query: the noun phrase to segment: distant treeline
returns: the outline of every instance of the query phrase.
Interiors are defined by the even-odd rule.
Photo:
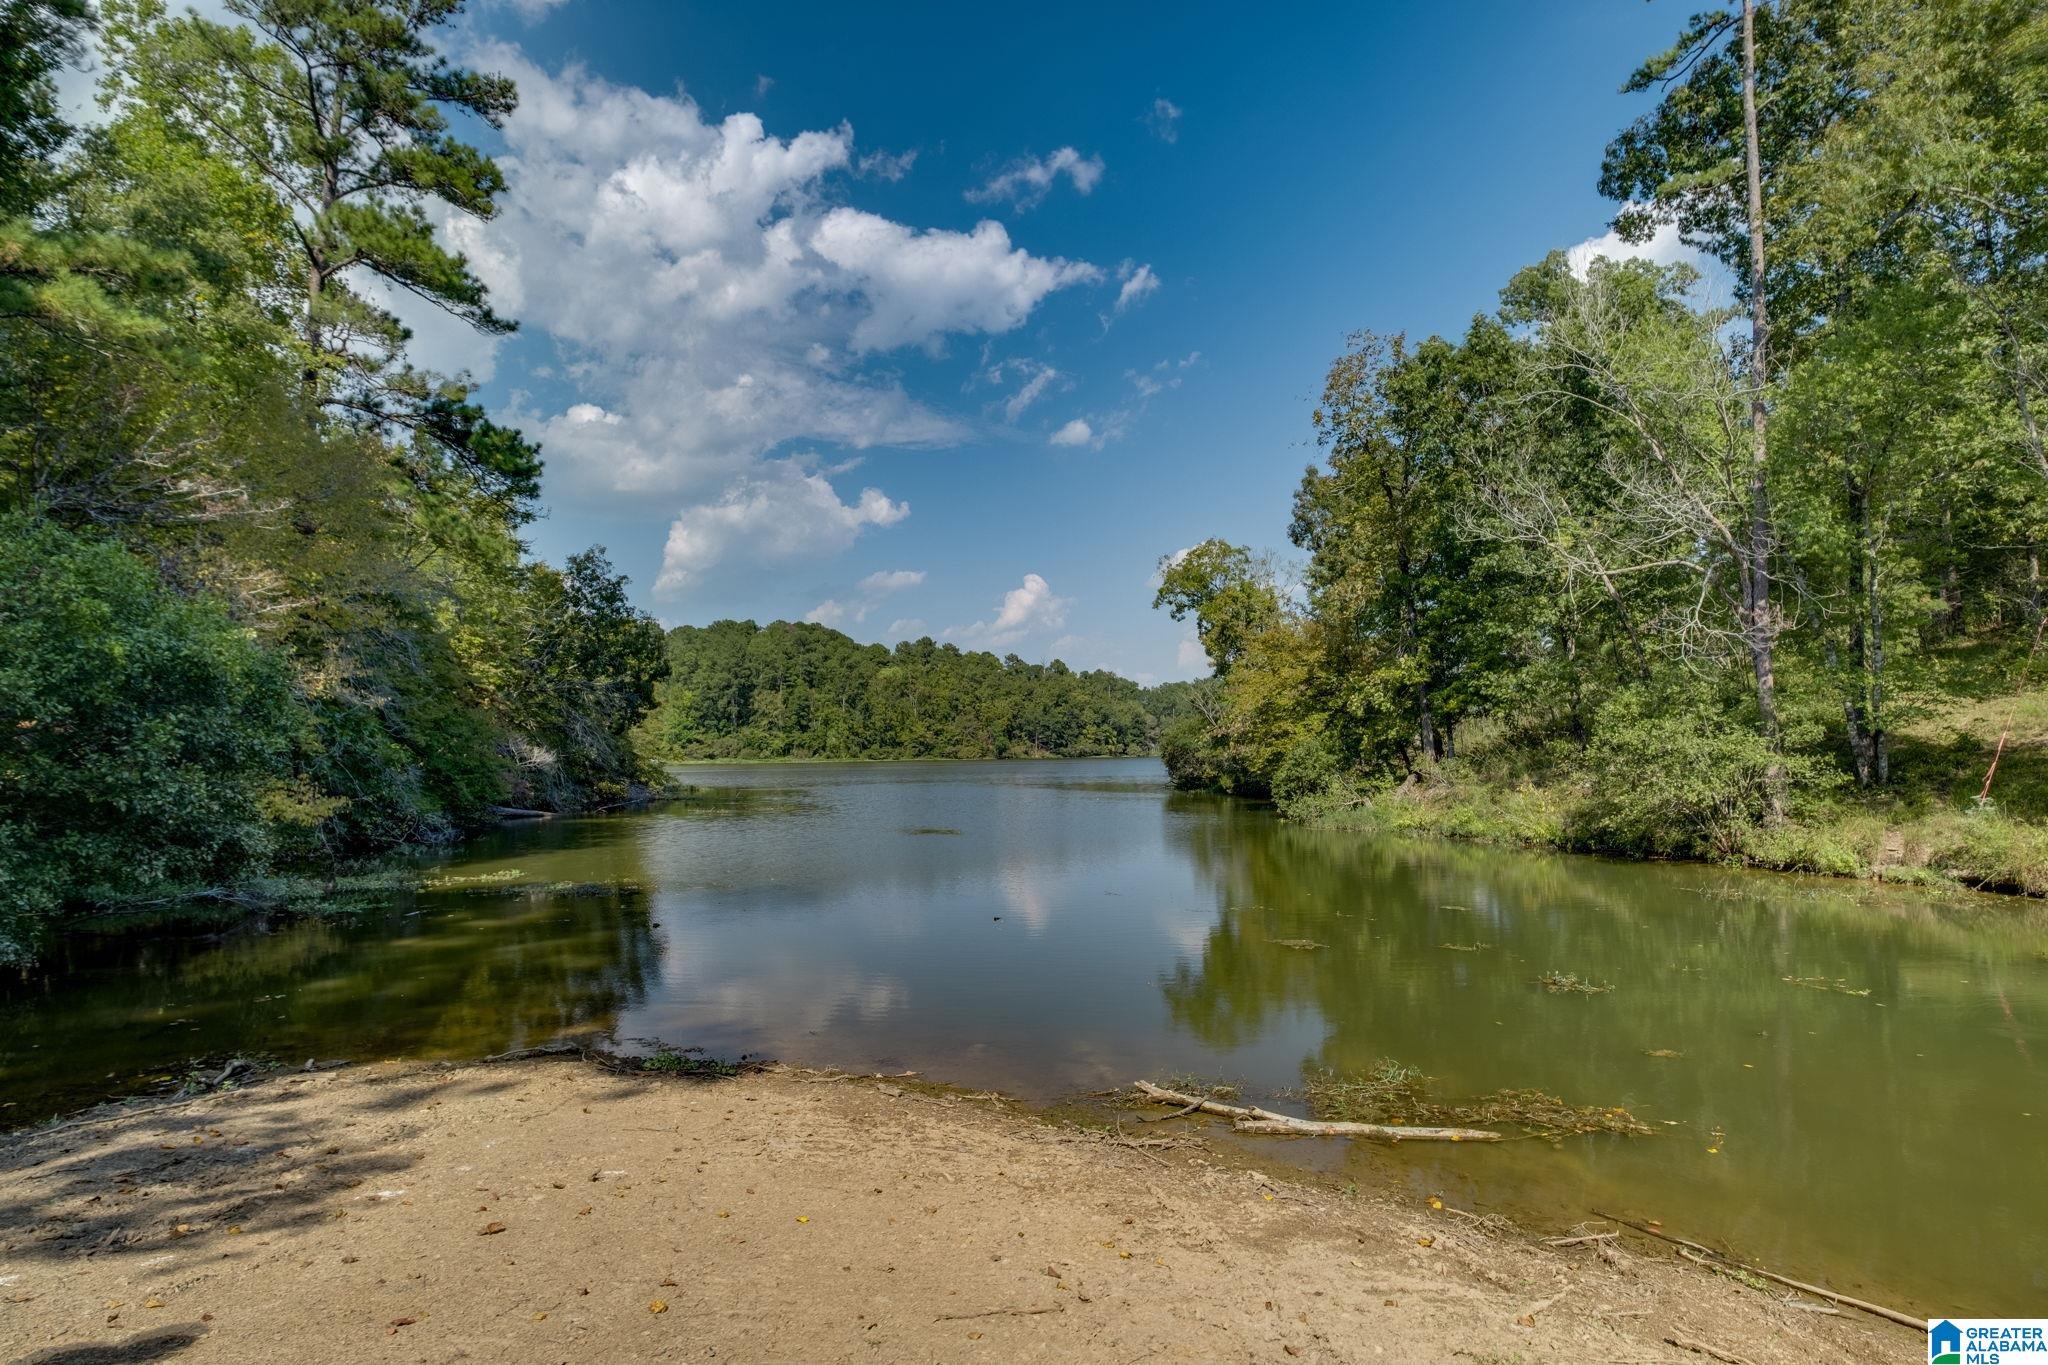
[[[667,634],[669,675],[640,734],[648,750],[673,758],[987,758],[1140,754],[1154,750],[1161,725],[1177,716],[1186,704],[1187,684],[1149,688],[1107,671],[1075,672],[1058,660],[1042,665],[921,639],[895,646],[865,645],[819,624],[725,620],[706,627],[678,627]]]

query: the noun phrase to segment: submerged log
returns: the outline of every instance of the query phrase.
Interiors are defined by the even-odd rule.
[[[1237,1131],[1270,1134],[1361,1137],[1395,1142],[1414,1140],[1493,1142],[1501,1140],[1501,1133],[1481,1129],[1393,1125],[1353,1122],[1307,1120],[1249,1106],[1241,1106],[1173,1091],[1139,1079],[1134,1085],[1141,1095],[1156,1103],[1183,1106],[1186,1113],[1197,1110],[1232,1119]]]

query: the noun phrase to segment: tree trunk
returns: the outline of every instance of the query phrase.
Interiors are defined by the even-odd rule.
[[[1744,0],[1742,15],[1743,103],[1747,181],[1752,331],[1750,512],[1744,586],[1745,613],[1744,632],[1750,653],[1761,725],[1774,747],[1782,741],[1775,700],[1773,620],[1769,597],[1770,518],[1767,479],[1767,417],[1766,387],[1769,374],[1769,326],[1766,292],[1765,227],[1756,85],[1755,0]],[[1774,764],[1769,777],[1774,815],[1783,812],[1785,777],[1782,764]]]

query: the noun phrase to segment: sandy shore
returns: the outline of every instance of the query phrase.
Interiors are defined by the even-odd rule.
[[[1339,1193],[1268,1177],[1216,1145],[1137,1150],[1107,1145],[994,1102],[787,1071],[708,1083],[616,1075],[568,1059],[462,1066],[384,1065],[274,1078],[246,1090],[0,1141],[0,1358],[74,1365],[121,1361],[1102,1361],[1713,1361],[1665,1339],[1695,1341],[1728,1362],[1923,1361],[1924,1337],[1859,1315],[1821,1316],[1673,1259],[1651,1244],[1622,1247],[1610,1264],[1589,1247],[1553,1250],[1413,1201]]]

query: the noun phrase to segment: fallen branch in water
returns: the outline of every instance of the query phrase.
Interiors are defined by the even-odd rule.
[[[1189,1106],[1233,1120],[1236,1130],[1249,1133],[1363,1137],[1389,1141],[1422,1140],[1490,1142],[1502,1140],[1499,1133],[1482,1129],[1402,1126],[1370,1123],[1306,1120],[1249,1106],[1240,1106],[1173,1091],[1140,1080],[1133,1083],[1141,1095],[1155,1103]]]
[[[1543,1239],[1543,1244],[1553,1248],[1565,1248],[1579,1245],[1604,1242],[1618,1239],[1619,1233],[1607,1232],[1590,1235]]]
[[[1675,1245],[1701,1253],[1727,1267],[1741,1270],[1787,1287],[1807,1293],[1832,1303],[1850,1306],[1922,1332],[1927,1332],[1927,1320],[1909,1316],[1896,1310],[1736,1261],[1711,1248],[1617,1216],[1593,1210],[1596,1215]]]

